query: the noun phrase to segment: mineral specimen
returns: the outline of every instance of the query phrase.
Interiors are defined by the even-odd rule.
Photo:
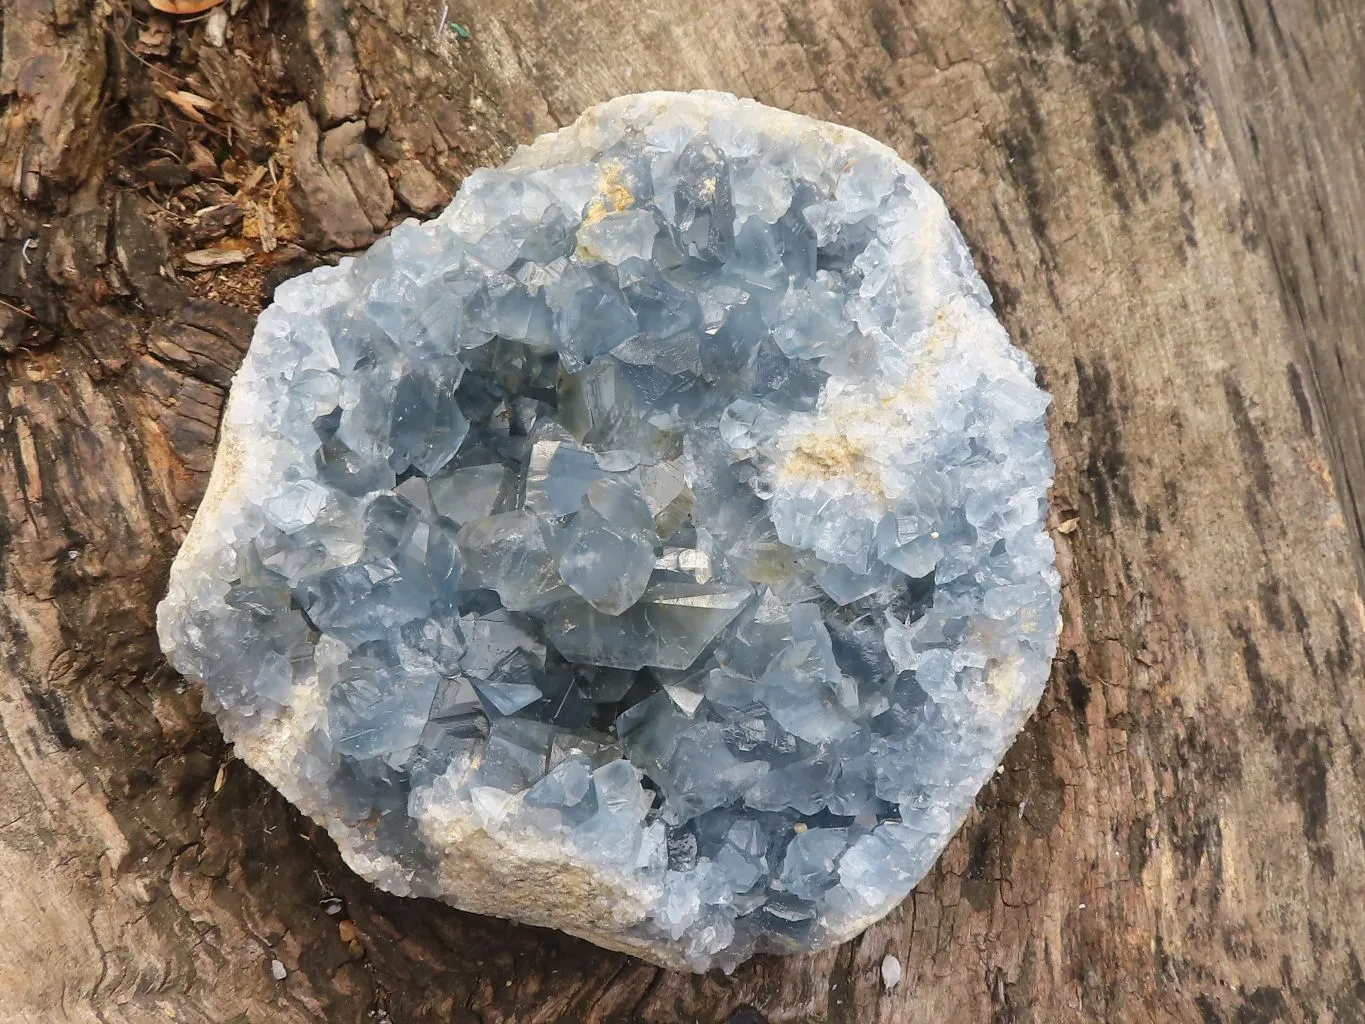
[[[1059,583],[1043,518],[1052,466],[1043,418],[1048,399],[997,321],[964,243],[939,196],[889,149],[855,132],[721,94],[651,94],[615,99],[519,152],[505,168],[475,172],[438,220],[404,223],[363,255],[281,285],[234,382],[209,491],[175,565],[160,616],[161,643],[178,670],[199,679],[238,753],[333,835],[349,865],[385,889],[562,929],[673,967],[731,967],[756,952],[814,950],[854,935],[894,907],[934,862],[1040,695],[1057,640]]]

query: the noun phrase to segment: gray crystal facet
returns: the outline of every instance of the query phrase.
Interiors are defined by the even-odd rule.
[[[350,866],[384,888],[565,930],[675,968],[731,967],[756,952],[816,950],[856,934],[902,901],[952,836],[1042,692],[1057,639],[1060,585],[1044,517],[1053,468],[1044,421],[1048,398],[998,322],[962,239],[939,196],[889,149],[853,131],[716,93],[650,94],[615,99],[519,152],[505,168],[474,172],[439,219],[404,223],[364,254],[281,285],[234,382],[209,491],[174,567],[158,621],[163,648],[179,671],[199,679],[238,753],[333,835]]]

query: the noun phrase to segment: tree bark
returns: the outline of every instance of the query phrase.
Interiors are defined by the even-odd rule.
[[[1360,503],[1365,491],[1360,320],[1362,15],[1350,0],[1317,0],[1310,13],[1256,0],[600,0],[551,4],[534,0],[231,0],[225,46],[213,45],[214,19],[171,20],[129,0],[0,0],[0,367],[0,1021],[520,1022],[1365,1021],[1365,718]],[[904,906],[856,940],[817,956],[756,959],[730,976],[676,974],[555,934],[380,893],[350,874],[327,839],[238,761],[156,649],[154,607],[208,474],[225,390],[272,285],[447,199],[466,173],[619,92],[714,87],[856,127],[895,146],[942,192],[969,239],[1007,325],[1056,399],[1049,420],[1058,467],[1052,511],[1064,581],[1065,630],[1048,694],[959,836]],[[246,254],[246,262],[196,272],[184,254],[207,250]],[[904,964],[905,980],[886,992],[877,969],[887,952]]]

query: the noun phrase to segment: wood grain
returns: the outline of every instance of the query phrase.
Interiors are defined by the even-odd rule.
[[[720,88],[856,127],[892,144],[940,189],[969,238],[1005,321],[1055,397],[1049,420],[1058,467],[1053,503],[1064,580],[1065,633],[1048,694],[960,835],[907,903],[856,941],[815,957],[757,960],[728,977],[672,974],[561,936],[377,893],[345,870],[327,840],[230,755],[189,689],[156,654],[153,607],[208,470],[226,376],[249,336],[249,318],[186,292],[163,271],[176,252],[154,229],[161,192],[131,185],[119,149],[168,72],[193,84],[196,32],[166,58],[126,56],[147,21],[118,2],[105,14],[61,3],[5,0],[0,156],[46,147],[33,173],[4,178],[0,294],[38,319],[9,329],[0,395],[0,936],[0,1020],[253,1021],[542,1022],[1365,1021],[1365,792],[1361,535],[1353,494],[1365,492],[1358,366],[1360,167],[1360,17],[1342,0],[1291,12],[1266,0],[719,0],[469,1],[447,11],[472,37],[437,28],[444,4],[398,0],[310,0],[299,17],[255,0],[233,19],[233,44],[255,67],[281,173],[290,167],[289,103],[304,99],[324,124],[365,119],[364,143],[391,175],[417,161],[443,187],[605,97],[652,88]],[[50,46],[52,84],[83,97],[90,36],[112,40],[99,71],[103,116],[55,131],[46,98],[22,86],[34,56],[15,32]],[[889,951],[904,963],[905,980],[886,993],[876,968]],[[361,88],[321,99],[319,81],[350,83],[353,69]],[[313,59],[271,62],[271,53],[312,49]],[[287,228],[287,172],[277,219]]]

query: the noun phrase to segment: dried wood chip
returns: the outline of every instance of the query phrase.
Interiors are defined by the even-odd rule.
[[[210,13],[205,26],[205,42],[212,47],[221,48],[225,45],[228,20],[228,10],[223,7],[219,7]]]
[[[261,182],[267,173],[267,168],[263,165],[255,166],[242,182],[238,193],[244,193],[249,191]]]
[[[207,123],[203,115],[204,112],[215,112],[215,105],[213,101],[197,94],[183,90],[175,91],[163,91],[162,96],[171,103],[186,116],[201,123]]]
[[[273,252],[278,246],[274,214],[268,203],[254,202],[251,205],[254,216],[257,235],[263,252],[268,253]]]
[[[189,170],[203,177],[215,177],[218,173],[218,166],[213,154],[208,148],[198,141],[190,141],[190,160],[187,165]]]
[[[166,56],[170,53],[171,33],[170,24],[166,18],[154,17],[149,20],[148,25],[139,34],[134,46],[135,52],[143,55]]]
[[[194,213],[191,230],[196,240],[202,242],[208,242],[222,237],[243,221],[244,211],[240,205],[231,201],[202,208]]]
[[[247,263],[247,254],[240,250],[219,248],[196,250],[185,254],[183,259],[191,268],[205,269]]]

